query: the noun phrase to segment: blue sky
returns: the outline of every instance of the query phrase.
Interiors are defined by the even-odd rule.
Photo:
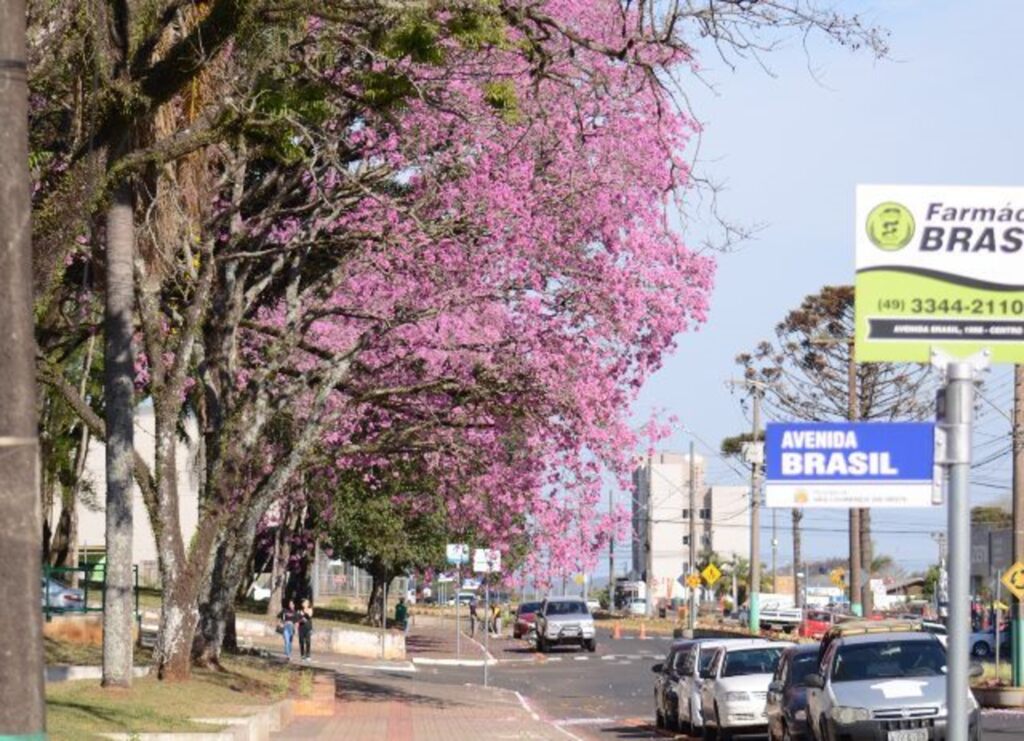
[[[719,210],[734,223],[763,225],[756,238],[730,254],[721,255],[710,320],[699,332],[680,336],[678,350],[644,389],[636,411],[639,420],[660,408],[678,416],[698,437],[698,451],[709,456],[710,480],[719,483],[740,483],[735,473],[705,448],[751,425],[725,381],[738,375],[733,358],[770,334],[785,313],[823,285],[853,282],[854,188],[857,183],[1024,185],[1024,112],[1018,75],[1024,68],[1024,47],[1018,35],[1024,24],[1024,3],[1004,1],[953,2],[896,0],[888,2],[838,3],[838,9],[858,12],[891,30],[891,59],[884,60],[817,42],[808,51],[794,38],[765,59],[774,75],[747,61],[734,71],[705,52],[705,74],[716,89],[712,92],[695,83],[687,88],[692,107],[705,128],[697,167],[727,188],[719,197]],[[875,514],[876,550],[890,555],[911,571],[936,561],[936,547],[928,533],[945,528],[945,509],[897,510]],[[1009,368],[997,368],[988,374],[976,438],[976,460],[981,461],[1008,447]],[[806,516],[805,552],[811,557],[846,554],[845,513],[817,509]],[[976,469],[972,503],[999,501],[1009,480],[1009,457],[1004,455]],[[779,562],[790,560],[791,534],[786,526],[779,531]],[[681,430],[662,447],[684,451],[691,438]],[[700,218],[689,227],[688,240],[697,245],[705,235]],[[628,560],[628,547],[624,543],[617,558]],[[779,513],[779,523],[788,525],[789,511]]]

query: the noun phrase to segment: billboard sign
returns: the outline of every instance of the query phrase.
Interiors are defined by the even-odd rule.
[[[446,545],[446,560],[449,565],[461,565],[469,562],[469,554],[470,550],[468,544],[454,544],[450,543]]]
[[[933,347],[956,357],[966,357],[988,348],[993,362],[1019,363],[1024,361],[1024,188],[1001,187],[862,185],[856,189],[856,308],[855,350],[857,362],[929,362]]]
[[[935,456],[935,425],[931,423],[842,422],[838,423],[771,423],[766,426],[765,441],[766,448],[765,495],[767,506],[787,508],[802,507],[932,507],[936,479]]]
[[[501,552],[496,549],[485,549],[479,548],[474,550],[473,557],[473,569],[474,573],[489,573],[500,572],[501,568]]]

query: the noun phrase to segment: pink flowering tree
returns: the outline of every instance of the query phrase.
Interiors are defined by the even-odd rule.
[[[200,65],[206,95],[163,93],[154,134],[161,146],[123,156],[110,176],[154,183],[151,215],[181,222],[149,224],[136,272],[140,390],[154,401],[157,452],[152,467],[135,455],[134,469],[157,540],[164,594],[155,658],[161,678],[187,677],[202,603],[201,659],[217,660],[226,615],[263,516],[327,448],[336,465],[378,471],[411,459],[453,474],[436,485],[448,519],[469,521],[490,544],[527,536],[544,550],[548,569],[588,559],[609,527],[595,509],[606,471],[625,482],[636,441],[627,423],[631,400],[683,331],[704,320],[714,262],[688,250],[670,224],[670,207],[688,186],[687,144],[695,126],[669,91],[696,64],[687,34],[708,34],[738,49],[754,49],[751,31],[777,23],[820,28],[842,40],[872,39],[856,23],[792,9],[731,8],[719,15],[684,6],[593,0],[496,0],[492,3],[443,3],[394,11],[387,2],[353,15],[314,2],[298,16],[288,7],[235,19],[226,4],[214,3],[209,15],[219,23]],[[186,541],[178,520],[176,434],[187,415],[198,420],[205,460],[198,531]],[[59,374],[46,373],[101,438],[103,421]],[[191,184],[187,203],[166,198],[168,162]],[[161,61],[142,88],[148,90],[192,67]],[[243,21],[279,27],[283,34],[234,36]],[[165,170],[141,177],[156,162]]]

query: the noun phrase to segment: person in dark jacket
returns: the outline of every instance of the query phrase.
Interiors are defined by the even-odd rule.
[[[298,628],[301,660],[310,661],[311,645],[311,637],[313,626],[313,607],[308,599],[303,599],[301,608],[298,614]]]

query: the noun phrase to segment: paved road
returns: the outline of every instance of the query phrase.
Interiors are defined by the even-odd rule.
[[[524,643],[506,640],[493,642],[490,649],[499,663],[488,670],[491,685],[519,692],[536,712],[562,729],[567,738],[633,740],[663,738],[653,728],[653,675],[649,669],[666,654],[671,638],[609,640],[599,639],[597,653],[589,654],[571,649],[558,649],[542,658]],[[991,711],[984,714],[982,738],[996,741],[1024,741],[1024,713]],[[478,667],[419,667],[417,681],[481,684],[484,670]]]

